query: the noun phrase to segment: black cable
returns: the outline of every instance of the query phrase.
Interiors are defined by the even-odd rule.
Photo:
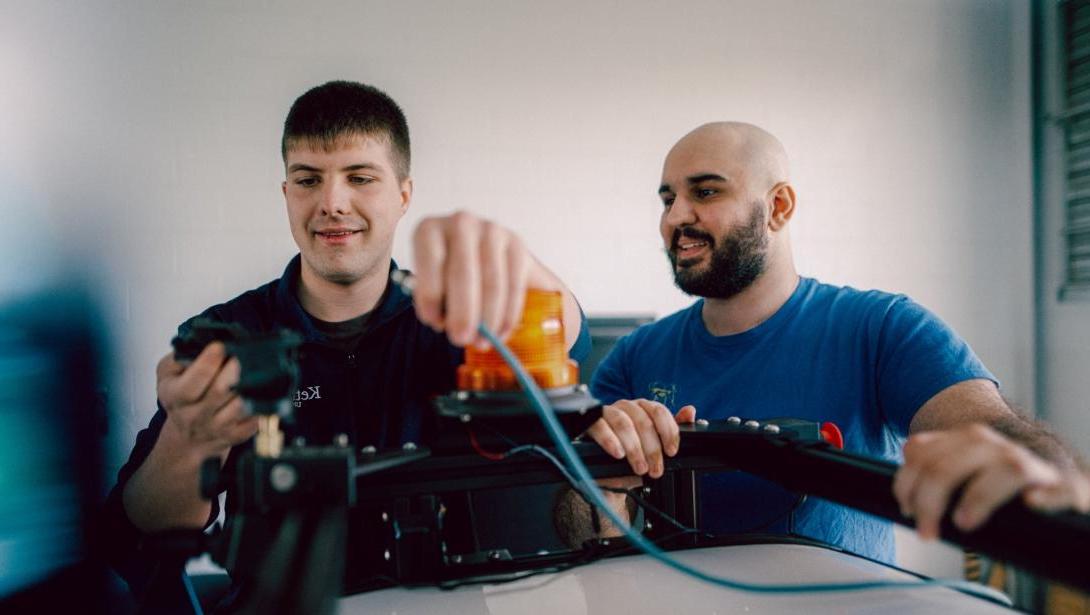
[[[595,532],[600,531],[600,522],[597,512],[597,507],[591,503],[582,486],[561,463],[558,459],[547,450],[537,445],[525,445],[515,447],[503,455],[505,459],[517,454],[530,453],[542,456],[552,464],[571,486],[576,493],[590,506],[592,514],[592,523],[596,523]],[[643,486],[631,489],[600,487],[601,490],[624,495],[632,500],[644,510],[645,514],[649,512],[672,525],[683,533],[699,533],[706,537],[712,536],[698,529],[686,526],[667,513],[656,507],[644,498],[636,494]]]
[[[642,491],[642,487],[635,487],[629,490],[601,487],[602,491],[608,491],[616,493],[623,493],[628,497],[632,499],[643,509],[645,513],[650,512],[660,519],[665,520],[683,533],[698,533],[708,537],[712,537],[712,535],[697,528],[690,527],[683,524],[667,513],[658,508],[637,493]]]

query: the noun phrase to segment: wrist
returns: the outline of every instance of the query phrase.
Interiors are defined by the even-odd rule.
[[[208,457],[218,457],[223,461],[231,449],[229,445],[212,442],[206,442],[195,441],[186,433],[182,427],[168,419],[164,424],[155,447],[163,457],[175,463],[180,463],[184,466],[195,467],[199,468]]]

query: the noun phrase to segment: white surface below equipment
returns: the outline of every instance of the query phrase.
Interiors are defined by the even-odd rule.
[[[340,601],[339,612],[343,615],[359,613],[401,615],[444,613],[505,615],[559,614],[572,615],[612,614],[633,615],[683,612],[689,615],[747,613],[881,613],[885,614],[984,613],[1012,613],[999,605],[946,588],[935,587],[877,589],[864,591],[785,594],[739,592],[705,583],[673,571],[641,554],[608,559],[559,573],[544,574],[505,584],[471,585],[448,591],[433,587],[393,588],[347,597]],[[756,544],[674,551],[670,554],[685,563],[709,573],[752,583],[777,584],[846,582],[878,580],[911,581],[917,577],[862,558],[820,547],[785,544]]]

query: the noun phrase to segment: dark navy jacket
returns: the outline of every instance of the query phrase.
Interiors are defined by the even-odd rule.
[[[305,339],[300,352],[300,389],[294,397],[294,424],[284,425],[286,443],[301,435],[311,445],[329,444],[337,434],[346,434],[355,448],[372,445],[380,449],[399,446],[408,441],[427,443],[434,430],[431,398],[451,391],[455,385],[455,370],[462,361],[463,352],[417,319],[409,296],[392,283],[370,319],[367,330],[355,349],[345,352],[328,345],[296,298],[300,275],[300,256],[296,256],[288,265],[282,277],[203,312],[201,316],[240,324],[252,332],[265,332],[285,328],[300,332]],[[137,550],[142,534],[128,519],[120,498],[126,483],[150,452],[167,417],[161,405],[148,426],[138,434],[136,444],[107,500],[103,528],[104,544],[116,569],[134,588],[145,584],[150,564]],[[584,319],[578,339],[569,354],[579,362],[590,350],[590,338]],[[233,448],[223,471],[231,473],[238,455],[253,445],[249,443]],[[226,506],[229,515],[234,509],[229,493]],[[219,515],[215,501],[209,524]],[[191,320],[178,328],[184,330]]]

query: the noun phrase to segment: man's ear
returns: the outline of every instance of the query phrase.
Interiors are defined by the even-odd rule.
[[[286,180],[281,183],[282,192],[286,198],[286,190],[287,184]]]
[[[401,206],[401,213],[404,214],[409,208],[411,201],[413,189],[413,182],[410,176],[400,181]]]
[[[795,210],[796,195],[792,186],[786,182],[782,182],[773,187],[771,194],[769,224],[770,229],[774,231],[778,231],[783,229],[791,218]]]

